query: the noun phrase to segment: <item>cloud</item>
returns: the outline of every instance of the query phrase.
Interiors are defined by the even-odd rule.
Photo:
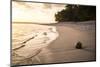
[[[56,22],[55,19],[55,13],[57,13],[57,12],[62,10],[62,8],[63,10],[65,5],[55,4],[40,3],[26,2],[13,2],[12,5],[13,6],[12,11],[12,16],[13,14],[12,19],[12,21],[15,22],[31,22],[46,23],[55,23]]]
[[[57,8],[63,7],[66,5],[64,4],[56,4],[44,3],[44,8],[50,9],[54,7],[59,7]]]

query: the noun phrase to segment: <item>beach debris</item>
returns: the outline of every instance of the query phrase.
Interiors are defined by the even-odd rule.
[[[82,48],[82,44],[79,40],[79,42],[77,42],[75,48],[78,49],[82,49],[83,47]]]
[[[45,32],[42,34],[47,35],[47,33]]]

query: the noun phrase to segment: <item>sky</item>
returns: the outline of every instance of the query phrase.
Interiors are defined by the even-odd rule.
[[[12,4],[12,22],[25,22],[40,23],[47,23],[45,24],[50,23],[57,23],[55,20],[55,15],[57,12],[62,10],[63,8],[64,10],[65,5],[59,4],[54,4],[40,3],[26,2],[17,2],[13,1]]]

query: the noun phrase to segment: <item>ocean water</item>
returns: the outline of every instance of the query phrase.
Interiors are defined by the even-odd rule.
[[[95,52],[96,48],[95,39],[95,22],[93,21],[88,21],[84,22],[71,23],[69,22],[63,23],[63,22],[61,23],[49,25],[30,24],[14,23],[12,25],[12,44],[12,64],[17,65],[35,64],[51,63],[66,62],[84,61],[95,60]],[[84,49],[80,50],[75,49],[74,46],[77,42],[77,41],[81,41],[83,45]]]
[[[41,25],[35,24],[25,24],[13,23],[12,26],[12,62],[15,63],[15,64],[20,62],[20,61],[25,59],[26,58],[32,57],[39,53],[41,49],[49,45],[49,43],[50,43],[56,39],[59,35],[57,31],[56,32],[56,27],[54,26]]]

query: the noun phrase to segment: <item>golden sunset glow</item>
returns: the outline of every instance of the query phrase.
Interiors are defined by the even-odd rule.
[[[28,2],[12,2],[12,21],[15,22],[25,22],[40,23],[56,23],[55,18],[55,13],[57,13],[57,12],[62,10],[62,8],[63,10],[65,5],[53,4],[38,3]]]

